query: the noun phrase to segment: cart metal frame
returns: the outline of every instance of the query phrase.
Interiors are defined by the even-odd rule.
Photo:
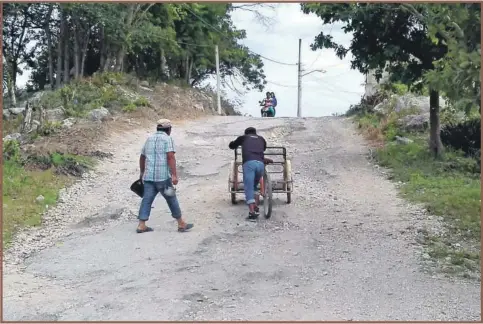
[[[272,194],[287,194],[287,203],[291,204],[293,189],[293,179],[291,166],[291,162],[287,157],[287,151],[285,147],[281,146],[272,146],[266,148],[265,157],[271,160],[266,162],[264,174],[260,182],[260,189],[258,193],[263,197],[264,211],[266,218],[270,218],[272,206]],[[230,172],[228,182],[228,190],[231,195],[231,200],[232,204],[237,204],[236,194],[244,194],[243,181],[243,171],[241,157],[241,148],[237,148],[234,152],[234,159],[230,164]],[[275,174],[282,174],[284,178],[275,180],[271,176]],[[264,183],[270,183],[270,186],[265,186]]]

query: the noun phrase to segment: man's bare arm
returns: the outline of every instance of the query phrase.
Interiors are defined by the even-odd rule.
[[[141,154],[139,159],[140,175],[142,176],[144,174],[145,170],[145,165],[146,159],[145,155]]]

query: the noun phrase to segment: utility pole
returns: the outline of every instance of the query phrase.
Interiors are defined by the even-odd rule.
[[[301,39],[299,39],[299,49],[298,68],[298,98],[297,113],[297,117],[301,118],[301,105],[302,87],[302,83],[301,85],[302,80],[302,76],[301,57]]]
[[[219,59],[219,54],[218,45],[215,45],[216,66],[216,70],[217,88],[217,106],[218,114],[220,115],[222,114],[221,107],[221,97],[220,92],[221,94],[220,83],[220,78]]]
[[[301,39],[299,39],[299,48],[298,69],[298,98],[297,113],[297,117],[302,117],[301,96],[302,98],[302,77],[303,77],[312,73],[317,72],[321,73],[325,73],[327,72],[323,69],[318,69],[314,70],[304,73],[302,73],[301,52]]]

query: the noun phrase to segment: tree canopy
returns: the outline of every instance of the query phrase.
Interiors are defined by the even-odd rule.
[[[246,37],[245,31],[236,29],[229,15],[235,8],[229,4],[216,4],[110,3],[4,3],[3,53],[4,57],[4,83],[13,99],[20,64],[27,63],[32,70],[32,76],[29,85],[31,89],[58,88],[74,79],[85,77],[97,72],[108,71],[134,73],[140,78],[156,81],[176,80],[194,86],[216,73],[215,58],[215,44],[219,47],[221,81],[231,86],[234,79],[241,80],[245,88],[253,88],[262,91],[266,82],[261,58],[239,42]]]
[[[325,24],[336,23],[342,24],[342,30],[353,35],[350,46],[346,47],[336,43],[331,35],[327,35],[322,32],[316,36],[311,46],[313,50],[324,48],[333,49],[341,59],[350,51],[352,55],[351,67],[365,74],[375,69],[376,78],[380,79],[384,70],[390,73],[391,81],[397,81],[413,86],[414,91],[426,86],[430,91],[430,148],[438,156],[442,149],[439,120],[439,96],[442,91],[454,102],[464,99],[469,105],[479,103],[480,65],[480,4],[367,4],[357,3],[337,4],[305,3],[301,5],[303,13],[318,15]]]

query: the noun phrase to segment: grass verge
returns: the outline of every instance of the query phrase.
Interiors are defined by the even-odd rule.
[[[55,204],[57,200],[59,190],[67,185],[70,181],[69,177],[64,175],[57,175],[53,169],[45,170],[28,171],[22,166],[16,163],[9,161],[5,161],[3,167],[3,237],[4,247],[8,246],[16,229],[25,226],[37,226],[41,224],[41,216],[47,206],[51,206]],[[45,199],[37,203],[36,198],[42,195]]]
[[[431,214],[444,217],[449,223],[463,235],[472,239],[480,238],[481,210],[480,198],[481,192],[479,175],[475,172],[477,168],[477,162],[470,158],[466,158],[454,152],[447,152],[441,159],[436,160],[430,155],[428,149],[418,138],[412,143],[401,145],[390,143],[377,151],[376,157],[380,165],[391,169],[394,180],[402,182],[402,194],[409,200],[424,204]]]
[[[376,147],[373,156],[378,164],[391,170],[391,179],[401,183],[400,189],[403,197],[412,202],[423,204],[430,214],[437,216],[441,216],[444,221],[446,231],[437,235],[427,232],[423,233],[423,242],[427,247],[427,254],[431,259],[440,264],[445,273],[458,273],[468,277],[470,272],[477,272],[480,267],[481,200],[480,168],[476,159],[463,156],[463,152],[458,152],[447,148],[442,158],[436,159],[429,153],[427,141],[427,132],[408,132],[401,129],[396,122],[400,116],[390,113],[386,115],[367,113],[354,116],[361,133]],[[396,136],[403,136],[411,140],[403,144],[397,143]]]
[[[49,156],[39,157],[20,158],[18,147],[15,143],[4,144],[3,181],[3,248],[8,247],[15,232],[20,228],[27,226],[38,226],[42,224],[42,215],[49,206],[53,206],[57,202],[59,190],[71,184],[75,178],[94,165],[94,161],[88,157],[70,155],[55,153]],[[44,199],[37,199],[40,195]]]

